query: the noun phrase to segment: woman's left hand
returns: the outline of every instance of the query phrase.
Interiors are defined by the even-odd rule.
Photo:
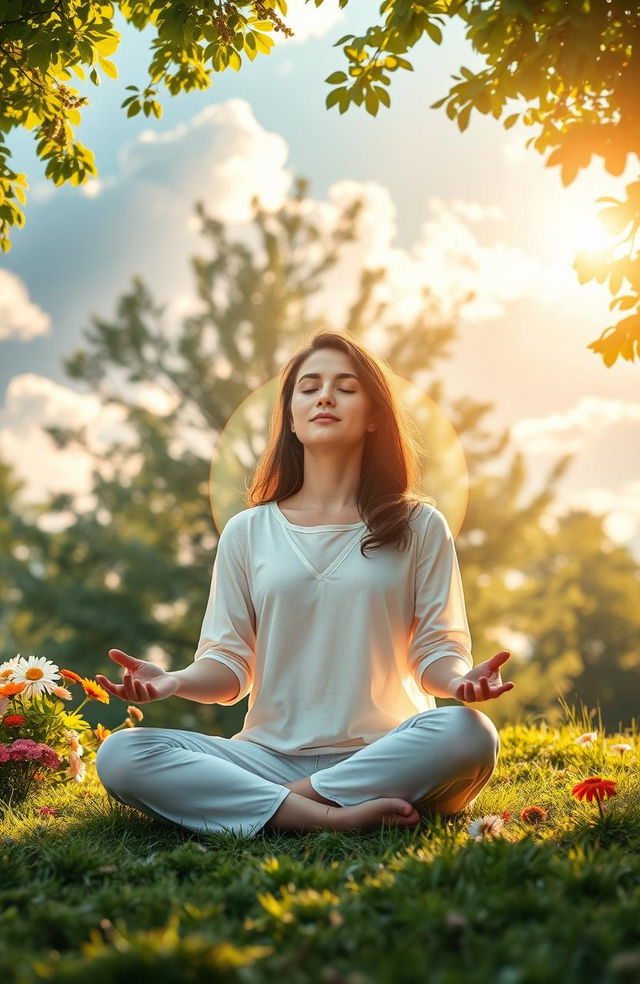
[[[489,659],[473,667],[465,675],[454,678],[452,682],[452,697],[465,702],[482,701],[497,697],[510,690],[516,685],[512,682],[502,683],[499,667],[508,660],[511,655],[509,651],[501,651]]]

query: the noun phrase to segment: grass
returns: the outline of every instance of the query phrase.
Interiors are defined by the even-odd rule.
[[[248,840],[229,834],[196,834],[158,822],[108,798],[91,766],[84,782],[41,791],[21,807],[7,810],[0,826],[0,973],[3,984],[52,981],[56,984],[103,984],[152,974],[153,984],[184,982],[325,982],[329,984],[428,982],[432,984],[570,984],[634,982],[640,979],[640,786],[638,772],[640,742],[634,722],[626,734],[599,735],[594,745],[575,745],[577,735],[596,728],[567,709],[570,719],[556,728],[524,723],[501,729],[501,753],[495,773],[470,810],[451,818],[422,819],[419,827],[344,835],[332,832],[304,834],[263,831]],[[594,774],[617,781],[617,796],[608,801],[602,819],[595,803],[583,803],[571,795],[573,784]],[[511,813],[498,835],[475,840],[466,829],[475,817]],[[531,826],[519,816],[532,803],[547,810],[546,820]],[[607,746],[622,739],[635,747],[622,757]],[[42,816],[37,808],[45,804],[58,810],[57,816]]]

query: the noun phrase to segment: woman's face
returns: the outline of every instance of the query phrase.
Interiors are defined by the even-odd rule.
[[[371,401],[351,360],[345,353],[330,349],[322,349],[311,354],[298,369],[291,402],[291,421],[296,434],[302,443],[309,446],[340,445],[354,445],[363,440],[369,430],[375,429],[374,416]],[[333,422],[313,421],[314,417],[324,410],[339,419]]]

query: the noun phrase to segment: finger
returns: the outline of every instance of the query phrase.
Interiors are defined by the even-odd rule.
[[[490,689],[488,679],[485,677],[481,677],[479,683],[482,696],[486,699],[490,696]]]
[[[492,670],[498,670],[500,666],[501,666],[510,659],[511,655],[510,651],[501,651],[497,653],[487,661],[488,664]]]
[[[137,694],[134,685],[134,680],[128,670],[123,673],[123,687],[127,700],[132,701],[137,700]]]
[[[138,680],[134,680],[134,687],[137,701],[144,701],[148,699],[147,697],[145,684]]]
[[[132,670],[137,669],[144,661],[137,659],[121,650],[113,648],[108,651],[109,657],[115,662]]]
[[[116,684],[100,674],[96,674],[95,678],[98,683],[106,690],[119,698],[123,697],[123,689],[122,685]]]

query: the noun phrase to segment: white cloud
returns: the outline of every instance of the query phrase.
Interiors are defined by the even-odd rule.
[[[280,32],[270,32],[277,44],[303,43],[312,38],[323,37],[337,25],[345,19],[344,11],[339,8],[336,0],[324,0],[321,6],[316,8],[312,0],[306,4],[301,0],[288,0],[287,7],[287,14],[281,18],[294,32],[294,37],[286,37]]]
[[[19,277],[7,270],[0,269],[0,340],[14,337],[25,342],[40,335],[47,334],[50,330],[50,316],[29,299],[28,293],[22,281]]]
[[[44,377],[29,373],[12,377],[7,389],[5,407],[0,413],[0,457],[11,464],[17,477],[26,482],[20,498],[25,503],[41,502],[49,493],[67,492],[81,496],[88,494],[91,484],[91,460],[83,450],[71,445],[65,449],[58,449],[43,427],[51,426],[76,428],[86,426],[89,446],[97,453],[104,451],[116,440],[125,443],[132,438],[131,430],[124,425],[123,413],[119,407],[104,407],[96,396],[79,394]]]
[[[144,130],[133,143],[126,146],[120,153],[121,170],[120,183],[125,182],[138,203],[142,195],[152,216],[171,223],[177,218],[183,228],[195,228],[197,221],[192,211],[194,201],[201,200],[210,214],[229,223],[246,223],[251,217],[250,200],[255,194],[267,209],[277,208],[286,196],[292,181],[291,173],[285,166],[289,150],[286,141],[276,133],[266,131],[257,121],[249,103],[241,99],[232,99],[223,104],[208,106],[189,121],[166,131]],[[180,255],[183,244],[178,238],[174,250]]]
[[[565,411],[521,420],[514,424],[511,431],[513,439],[529,454],[555,454],[582,451],[606,429],[612,425],[625,421],[640,422],[640,402],[636,403],[617,399],[606,399],[588,396],[582,399],[574,406]]]

